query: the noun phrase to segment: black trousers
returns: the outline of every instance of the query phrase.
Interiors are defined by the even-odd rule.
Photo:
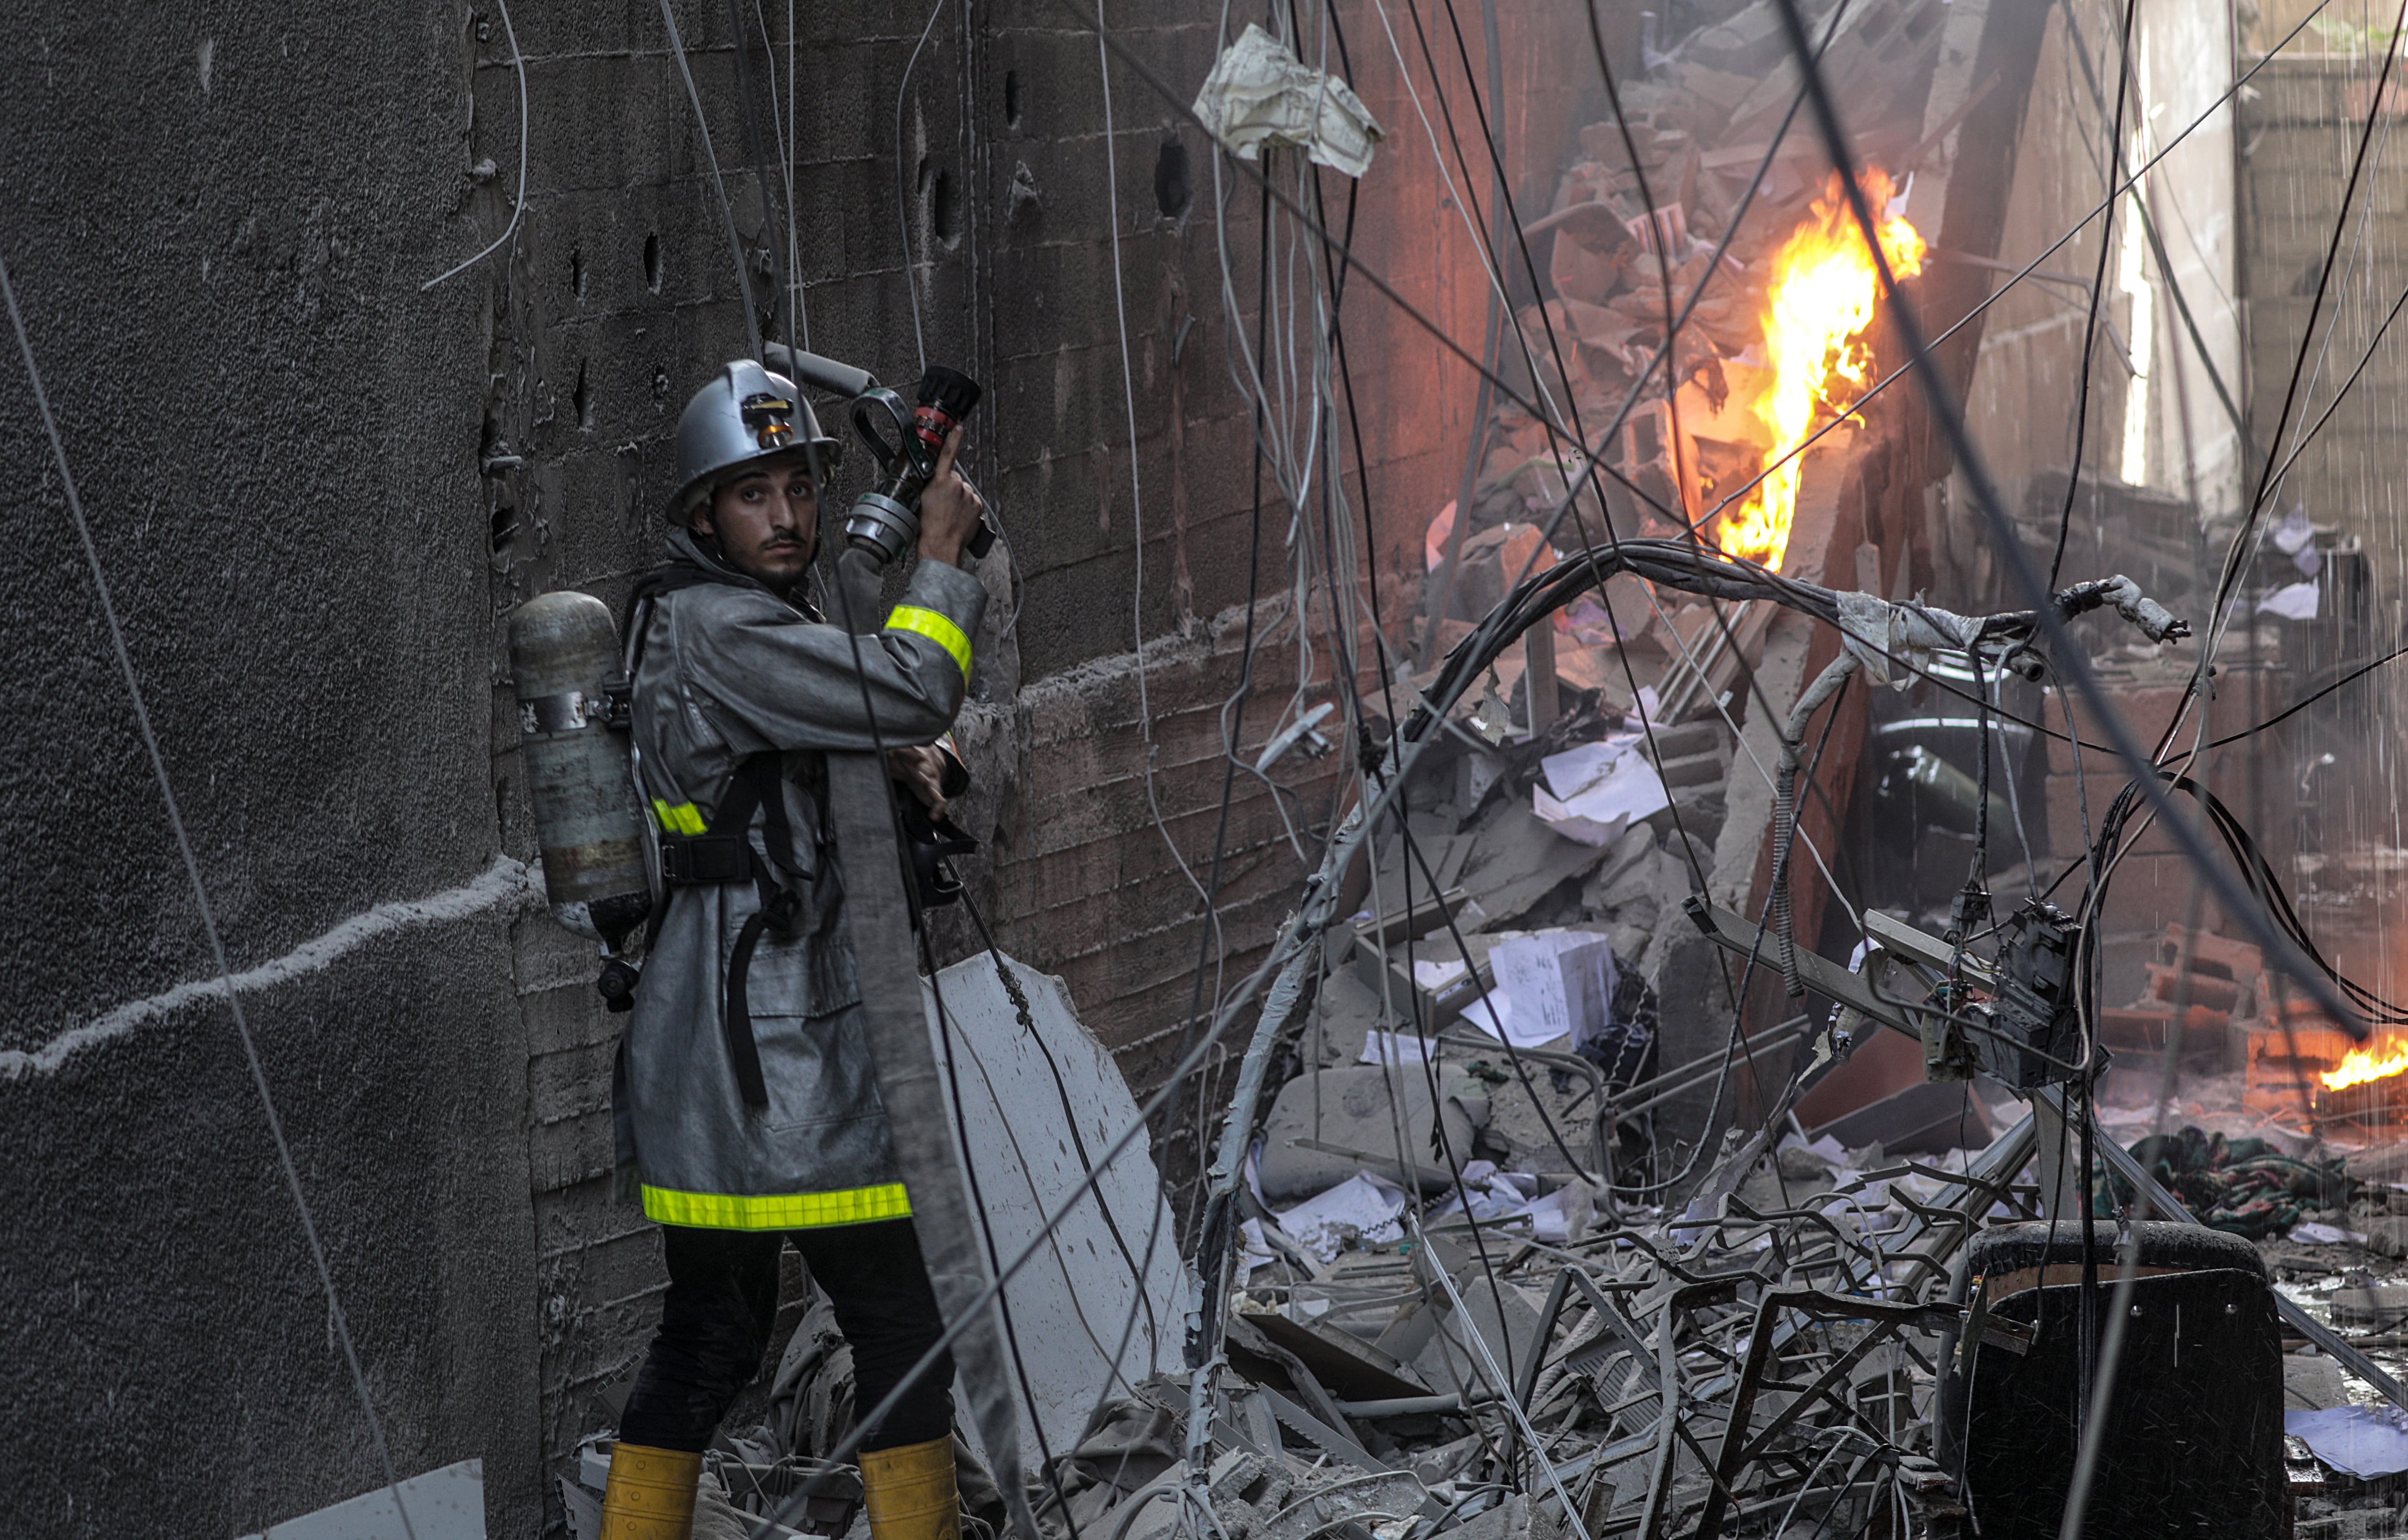
[[[622,1415],[618,1438],[632,1445],[693,1452],[704,1450],[737,1395],[759,1370],[776,1312],[780,1249],[790,1240],[805,1260],[853,1352],[856,1416],[867,1417],[942,1333],[943,1326],[911,1222],[909,1219],[781,1233],[662,1226],[669,1284],[658,1330]],[[950,1435],[953,1363],[946,1354],[910,1390],[863,1444],[864,1452],[917,1444]]]

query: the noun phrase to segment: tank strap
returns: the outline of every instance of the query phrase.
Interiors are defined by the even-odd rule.
[[[768,1100],[749,1006],[749,968],[764,931],[786,934],[800,910],[800,898],[785,878],[798,877],[792,863],[792,830],[784,797],[781,753],[766,752],[746,758],[732,778],[711,822],[720,832],[661,835],[664,877],[671,886],[714,886],[749,880],[755,884],[760,906],[738,929],[727,964],[723,1026],[731,1066],[743,1102],[752,1108],[767,1108]],[[752,846],[750,834],[754,810],[761,811],[767,861]]]

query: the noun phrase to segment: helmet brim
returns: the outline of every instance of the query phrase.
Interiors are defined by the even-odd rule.
[[[808,463],[815,449],[819,463],[819,475],[823,484],[840,460],[841,441],[824,436],[761,453],[752,458],[719,466],[691,480],[670,500],[668,511],[672,519],[681,521],[689,519],[695,507],[708,501],[719,488],[745,477],[789,463]]]

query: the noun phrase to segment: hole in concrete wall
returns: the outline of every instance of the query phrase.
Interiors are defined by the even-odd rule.
[[[934,238],[945,247],[954,247],[959,237],[958,211],[953,179],[949,171],[938,170],[933,178],[929,201],[931,228]]]
[[[569,256],[569,265],[570,284],[573,297],[581,299],[585,292],[585,275],[580,250],[572,247]]]
[[[517,527],[515,508],[505,505],[496,506],[491,516],[489,526],[489,542],[491,550],[497,555],[507,550]]]
[[[1192,204],[1193,192],[1189,156],[1183,144],[1175,139],[1165,142],[1160,148],[1154,171],[1154,183],[1158,211],[1163,218],[1175,220],[1182,216]]]
[[[593,426],[593,413],[592,399],[588,385],[588,369],[586,361],[580,359],[576,381],[572,392],[572,402],[580,430],[590,430]]]
[[[1021,126],[1022,109],[1021,89],[1016,71],[1007,69],[1003,83],[1003,114],[1006,126],[1016,129]]]
[[[643,245],[642,257],[647,286],[652,292],[659,292],[662,283],[662,262],[657,233],[647,235]]]

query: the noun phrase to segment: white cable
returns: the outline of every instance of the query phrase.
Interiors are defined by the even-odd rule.
[[[1427,1271],[1445,1292],[1457,1320],[1466,1323],[1468,1336],[1494,1382],[1504,1392],[1500,1402],[1517,1426],[1547,1480],[1565,1508],[1565,1520],[1578,1540],[1592,1540],[1577,1504],[1573,1502],[1541,1440],[1512,1392],[1512,1379],[1500,1370],[1447,1271],[1443,1266],[1432,1265]],[[1407,1213],[1412,1216],[1416,1242],[1426,1247],[1417,1214],[1409,1205]],[[1668,1319],[1662,1329],[1669,1332],[1671,1324]],[[1667,1416],[1675,1415],[1668,1405]]]
[[[1155,751],[1148,690],[1142,604],[1144,553],[1141,492],[1132,365],[1122,275],[1113,119],[1102,0],[1096,0],[1097,45],[1103,111],[1114,298],[1128,435],[1132,501],[1132,618],[1144,784],[1155,828],[1179,871],[1210,909],[1213,902],[1172,838],[1158,801],[1155,783]]]
[[[799,264],[798,216],[796,208],[794,169],[796,97],[798,93],[794,30],[794,0],[788,0],[788,71],[784,118],[786,129],[779,160],[787,220],[788,258],[786,271],[790,288],[786,302],[793,306],[798,344],[805,351],[810,349],[808,316]],[[763,37],[770,100],[769,114],[773,123],[780,118],[775,45],[759,0],[754,0],[755,18]]]
[[[758,356],[763,340],[753,303],[750,276],[745,265],[742,246],[716,157],[702,102],[690,72],[687,57],[668,0],[660,0],[661,11],[674,57],[695,114],[697,131],[720,205],[738,283],[738,290],[745,316],[748,351]]]
[[[524,207],[529,147],[529,107],[523,56],[518,45],[505,0],[495,0],[511,49],[517,76],[520,116],[520,162],[517,194],[513,202],[510,220],[501,235],[472,257],[421,285],[422,293],[477,264],[513,236]]]
[[[897,88],[896,107],[896,203],[902,239],[901,250],[914,334],[915,350],[921,371],[924,375],[927,366],[910,234],[910,200],[905,193],[907,180],[904,171],[906,153],[903,133],[904,109],[910,84],[917,61],[947,0],[934,0],[928,18],[910,54]]]

